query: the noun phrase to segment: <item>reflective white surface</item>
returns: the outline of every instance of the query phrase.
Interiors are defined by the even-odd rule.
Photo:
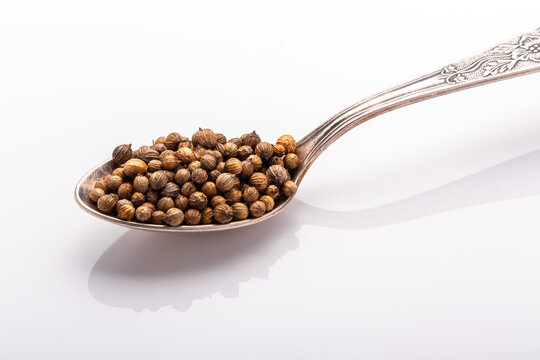
[[[0,5],[0,42],[0,128],[3,159],[0,256],[0,358],[5,359],[179,359],[538,359],[540,355],[540,130],[539,75],[533,75],[435,99],[387,114],[357,128],[329,148],[309,171],[288,211],[258,226],[219,233],[175,235],[128,231],[88,216],[73,201],[73,187],[81,175],[108,155],[116,144],[130,141],[137,145],[173,130],[189,135],[199,126],[221,130],[229,137],[256,129],[264,139],[273,140],[286,131],[299,138],[338,110],[367,95],[412,78],[539,26],[540,3],[520,0],[506,6],[456,1],[445,5],[419,1],[378,3],[337,2],[318,4],[311,2],[167,2],[159,3],[105,2],[83,3],[21,1]]]

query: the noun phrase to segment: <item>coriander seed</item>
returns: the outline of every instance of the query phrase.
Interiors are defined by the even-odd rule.
[[[134,217],[135,213],[135,208],[133,205],[129,204],[124,204],[126,205],[122,205],[117,211],[117,217],[123,220],[129,221]]]
[[[204,184],[207,180],[208,179],[208,175],[206,171],[204,169],[200,168],[196,168],[191,172],[191,176],[193,183],[197,184],[195,185],[200,185]]]
[[[99,188],[94,188],[90,191],[89,196],[89,197],[93,202],[97,202],[100,197],[104,195],[105,195],[105,191],[103,189]]]
[[[253,164],[254,168],[255,171],[259,171],[261,169],[263,162],[261,158],[258,155],[254,154],[249,156],[248,157],[246,160],[251,162]]]
[[[144,194],[140,192],[134,192],[131,197],[131,201],[135,207],[137,207],[141,205],[145,202],[146,198],[145,194]]]
[[[264,191],[268,185],[268,179],[266,175],[260,172],[255,172],[250,178],[250,184],[255,187],[258,191]]]
[[[159,211],[154,211],[151,216],[151,221],[152,223],[157,225],[161,225],[164,223],[165,213],[165,212],[158,210]]]
[[[113,150],[112,157],[113,161],[116,165],[120,165],[124,163],[130,159],[132,155],[132,153],[131,144],[124,144],[118,146]]]
[[[280,192],[279,188],[275,185],[271,184],[273,185],[269,185],[266,190],[266,195],[270,196],[274,199],[276,199],[279,197],[280,193]]]
[[[100,211],[105,213],[109,213],[114,210],[115,206],[119,199],[118,195],[114,194],[108,194],[101,196],[97,201],[97,207]]]
[[[168,170],[176,170],[179,164],[179,161],[177,157],[173,155],[167,155],[169,156],[165,156],[161,162],[162,163],[161,165],[163,169]]]
[[[229,203],[234,203],[242,200],[242,191],[236,188],[233,188],[224,193],[224,197],[227,201]]]
[[[279,165],[271,165],[266,172],[266,176],[267,176],[269,181],[279,186],[283,185],[290,177],[288,172],[283,166]]]
[[[190,180],[191,176],[191,174],[189,170],[181,168],[176,173],[174,179],[177,184],[181,186],[182,185],[183,185]]]
[[[172,150],[176,150],[181,140],[181,137],[179,133],[173,132],[168,135],[165,140],[164,143],[167,148],[168,149]]]
[[[171,208],[172,208],[175,206],[174,201],[172,198],[168,197],[163,197],[157,201],[157,210],[162,210],[160,211],[166,212]]]
[[[131,183],[127,182],[126,183],[122,183],[118,188],[117,195],[118,193],[119,198],[124,199],[130,199],[132,194],[133,194],[133,186]]]
[[[200,223],[203,224],[211,224],[213,221],[213,209],[209,207],[205,207],[201,212],[201,218]]]
[[[249,215],[249,210],[246,204],[239,202],[235,202],[231,207],[233,211],[233,216],[235,220],[242,220],[246,219]]]
[[[225,144],[223,148],[223,155],[227,157],[237,157],[238,147],[235,143],[229,142]]]
[[[189,198],[189,203],[190,207],[198,210],[202,210],[203,209],[207,206],[208,202],[207,196],[204,193],[197,191],[193,193],[192,193]]]
[[[188,225],[196,225],[200,223],[201,219],[201,215],[200,211],[193,208],[192,208],[188,210],[187,210],[184,215],[184,222]]]
[[[201,167],[206,170],[211,170],[215,168],[217,164],[217,160],[214,154],[206,154],[202,156],[200,162],[201,163]]]
[[[248,157],[253,154],[253,150],[252,147],[245,145],[242,146],[238,148],[237,156],[240,160],[244,160]]]
[[[127,161],[124,166],[124,171],[126,175],[130,178],[134,178],[136,175],[141,174],[147,171],[147,166],[145,162],[139,159],[134,158]]]
[[[291,135],[284,135],[277,139],[276,144],[281,145],[284,147],[286,152],[289,153],[294,153],[296,150],[296,143],[294,139]]]
[[[297,168],[299,164],[299,158],[296,154],[292,153],[288,153],[284,158],[284,164],[286,168],[292,170]]]
[[[259,200],[254,202],[250,205],[249,210],[251,215],[256,218],[260,217],[264,214],[266,210],[266,206],[264,202]]]
[[[149,179],[150,187],[154,190],[160,190],[164,188],[167,183],[168,183],[169,179],[165,172],[161,170],[151,174]]]
[[[123,178],[119,176],[115,175],[111,175],[106,178],[107,186],[108,189],[112,191],[117,191],[119,187],[123,182]]]
[[[258,200],[259,196],[259,191],[254,187],[252,186],[248,186],[250,187],[246,187],[243,192],[243,198],[245,202],[250,203],[251,203]]]
[[[154,204],[159,200],[159,193],[153,190],[148,190],[146,193],[146,202],[148,202]]]
[[[210,201],[210,205],[215,209],[218,205],[222,204],[226,204],[226,200],[223,196],[219,195],[215,195],[217,196],[212,197]]]
[[[235,176],[233,174],[229,173],[221,173],[216,180],[216,186],[219,191],[224,192],[225,192],[233,188]]]
[[[293,196],[296,192],[297,190],[297,186],[295,182],[288,180],[290,181],[287,181],[283,184],[282,191],[285,196],[289,197]]]
[[[239,159],[235,158],[229,158],[225,163],[225,168],[224,170],[229,173],[236,175],[240,174],[242,171],[242,163]]]
[[[259,156],[260,158],[264,160],[268,160],[273,154],[274,150],[272,144],[271,144],[267,142],[260,142],[256,145],[255,150],[255,154]]]
[[[193,192],[197,191],[197,189],[195,185],[191,182],[186,182],[181,188],[181,192],[183,196],[189,197]]]
[[[135,192],[146,193],[148,189],[149,185],[149,180],[146,176],[142,175],[137,175],[133,181],[133,187]]]
[[[181,209],[174,208],[170,208],[165,214],[163,221],[164,219],[164,221],[167,225],[175,227],[181,225],[184,220],[184,214]]]
[[[274,199],[270,196],[266,195],[262,195],[259,200],[263,202],[265,204],[266,208],[266,212],[268,212],[272,210],[274,208],[275,204]]]
[[[175,199],[175,206],[183,211],[186,211],[189,207],[189,200],[186,196],[182,195],[178,195]]]
[[[175,183],[173,182],[168,182],[162,190],[161,193],[162,196],[174,198],[179,195],[180,191],[180,187]]]
[[[216,195],[217,195],[217,188],[214,182],[207,182],[201,186],[201,192],[207,196],[207,198],[211,198]]]
[[[253,132],[244,134],[241,137],[241,139],[242,145],[246,145],[252,148],[255,148],[257,144],[261,142],[261,140],[258,134],[254,131]]]
[[[214,209],[214,219],[218,222],[222,224],[230,223],[233,218],[233,211],[231,207],[229,205],[225,204],[218,204]]]
[[[153,160],[151,160],[148,164],[148,171],[151,172],[156,172],[160,170],[162,170],[162,161],[155,159]]]

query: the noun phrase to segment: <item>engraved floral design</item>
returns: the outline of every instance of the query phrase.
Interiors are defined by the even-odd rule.
[[[540,62],[540,36],[528,34],[521,37],[517,44],[502,44],[490,50],[489,54],[478,59],[464,68],[459,69],[454,65],[448,65],[439,72],[443,80],[449,84],[456,84],[468,80],[467,74],[471,74],[477,71],[481,71],[481,76],[485,77],[502,73],[513,69],[520,61],[529,61]]]

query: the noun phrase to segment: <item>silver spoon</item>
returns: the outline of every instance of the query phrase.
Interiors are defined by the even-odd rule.
[[[317,157],[332,143],[351,129],[372,118],[392,110],[414,103],[450,93],[493,82],[540,71],[540,28],[532,32],[522,35],[473,57],[451,64],[424,76],[369,97],[343,110],[322,124],[298,142],[297,151],[300,161],[300,166],[292,176],[292,180],[299,185],[305,174]],[[173,227],[124,221],[113,216],[101,213],[89,199],[89,193],[97,179],[111,173],[114,168],[110,159],[89,171],[78,183],[75,190],[75,200],[87,212],[101,219],[123,226],[135,229],[144,230],[174,232],[195,232],[224,230],[256,224],[280,213],[289,204],[291,197],[276,205],[276,208],[259,218],[251,218],[226,224],[215,224]]]

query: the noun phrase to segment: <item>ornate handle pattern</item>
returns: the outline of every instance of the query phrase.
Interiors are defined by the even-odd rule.
[[[540,71],[540,28],[532,32],[519,36],[508,42],[497,46],[474,57],[448,65],[441,69],[363,100],[345,109],[322,124],[300,141],[298,145],[298,154],[303,165],[296,175],[296,181],[300,182],[306,171],[317,157],[332,143],[349,130],[366,121],[383,113],[424,100],[457,91],[513,77]]]
[[[517,69],[521,66],[527,66],[526,62],[540,63],[540,28],[534,32],[521,36],[518,41],[502,44],[488,51],[486,55],[483,55],[466,66],[462,63],[448,65],[442,69],[440,73],[444,81],[449,84],[455,84],[480,77],[487,77],[512,71],[515,67]]]

